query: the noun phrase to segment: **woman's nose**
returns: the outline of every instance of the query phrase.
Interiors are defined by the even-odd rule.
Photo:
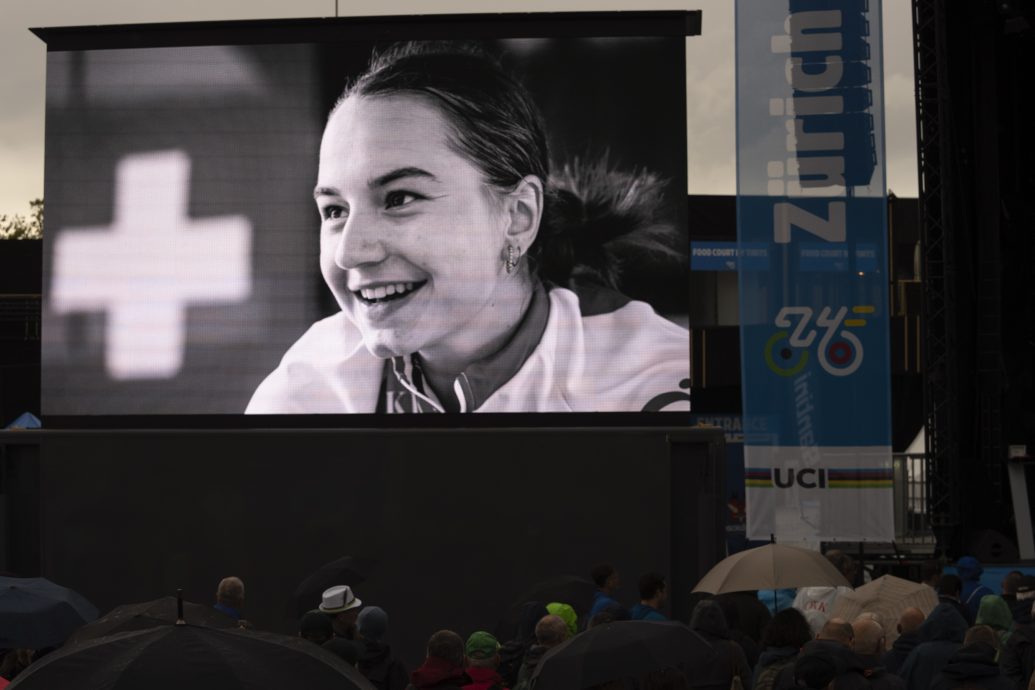
[[[335,264],[342,269],[352,269],[365,264],[376,263],[384,259],[387,254],[381,241],[381,235],[376,218],[366,214],[353,212],[346,221],[339,237],[335,253]]]

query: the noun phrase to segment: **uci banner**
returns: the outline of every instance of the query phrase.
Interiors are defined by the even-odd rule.
[[[741,248],[767,247],[766,262],[739,262],[744,429],[747,528],[748,538],[815,541],[890,541],[894,539],[889,377],[886,212],[882,83],[881,8],[879,0],[738,0],[736,7],[738,239]]]

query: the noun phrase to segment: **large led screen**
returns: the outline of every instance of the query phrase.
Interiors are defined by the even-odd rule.
[[[690,372],[684,34],[628,35],[636,24],[596,16],[595,35],[580,35],[578,19],[415,24],[408,32],[349,32],[346,19],[323,22],[318,40],[294,26],[235,24],[207,34],[195,25],[164,30],[159,41],[143,27],[110,28],[85,40],[48,41],[45,186],[46,218],[44,284],[42,403],[44,416],[359,415],[368,422],[382,414],[461,413],[665,413],[690,409]]]

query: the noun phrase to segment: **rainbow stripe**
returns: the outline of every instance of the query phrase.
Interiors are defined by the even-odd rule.
[[[748,467],[745,471],[745,486],[757,488],[773,488],[772,473],[772,468]]]
[[[835,469],[827,469],[827,487],[832,488],[847,488],[851,489],[874,488],[893,488],[893,470],[889,468],[853,468]]]

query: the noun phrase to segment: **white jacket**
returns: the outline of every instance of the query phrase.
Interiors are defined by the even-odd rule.
[[[462,411],[493,412],[569,412],[665,410],[689,410],[689,332],[656,314],[646,302],[613,300],[615,293],[599,292],[582,306],[576,293],[564,288],[552,288],[543,302],[545,323],[539,342],[510,369],[500,374],[490,387],[472,384],[464,372],[453,385]],[[245,412],[252,414],[373,413],[377,409],[387,362],[368,353],[358,330],[341,312],[316,323],[286,352],[279,366],[258,387]],[[442,410],[434,396],[414,386],[408,374],[409,362],[397,357],[394,369],[404,387],[432,408]]]

